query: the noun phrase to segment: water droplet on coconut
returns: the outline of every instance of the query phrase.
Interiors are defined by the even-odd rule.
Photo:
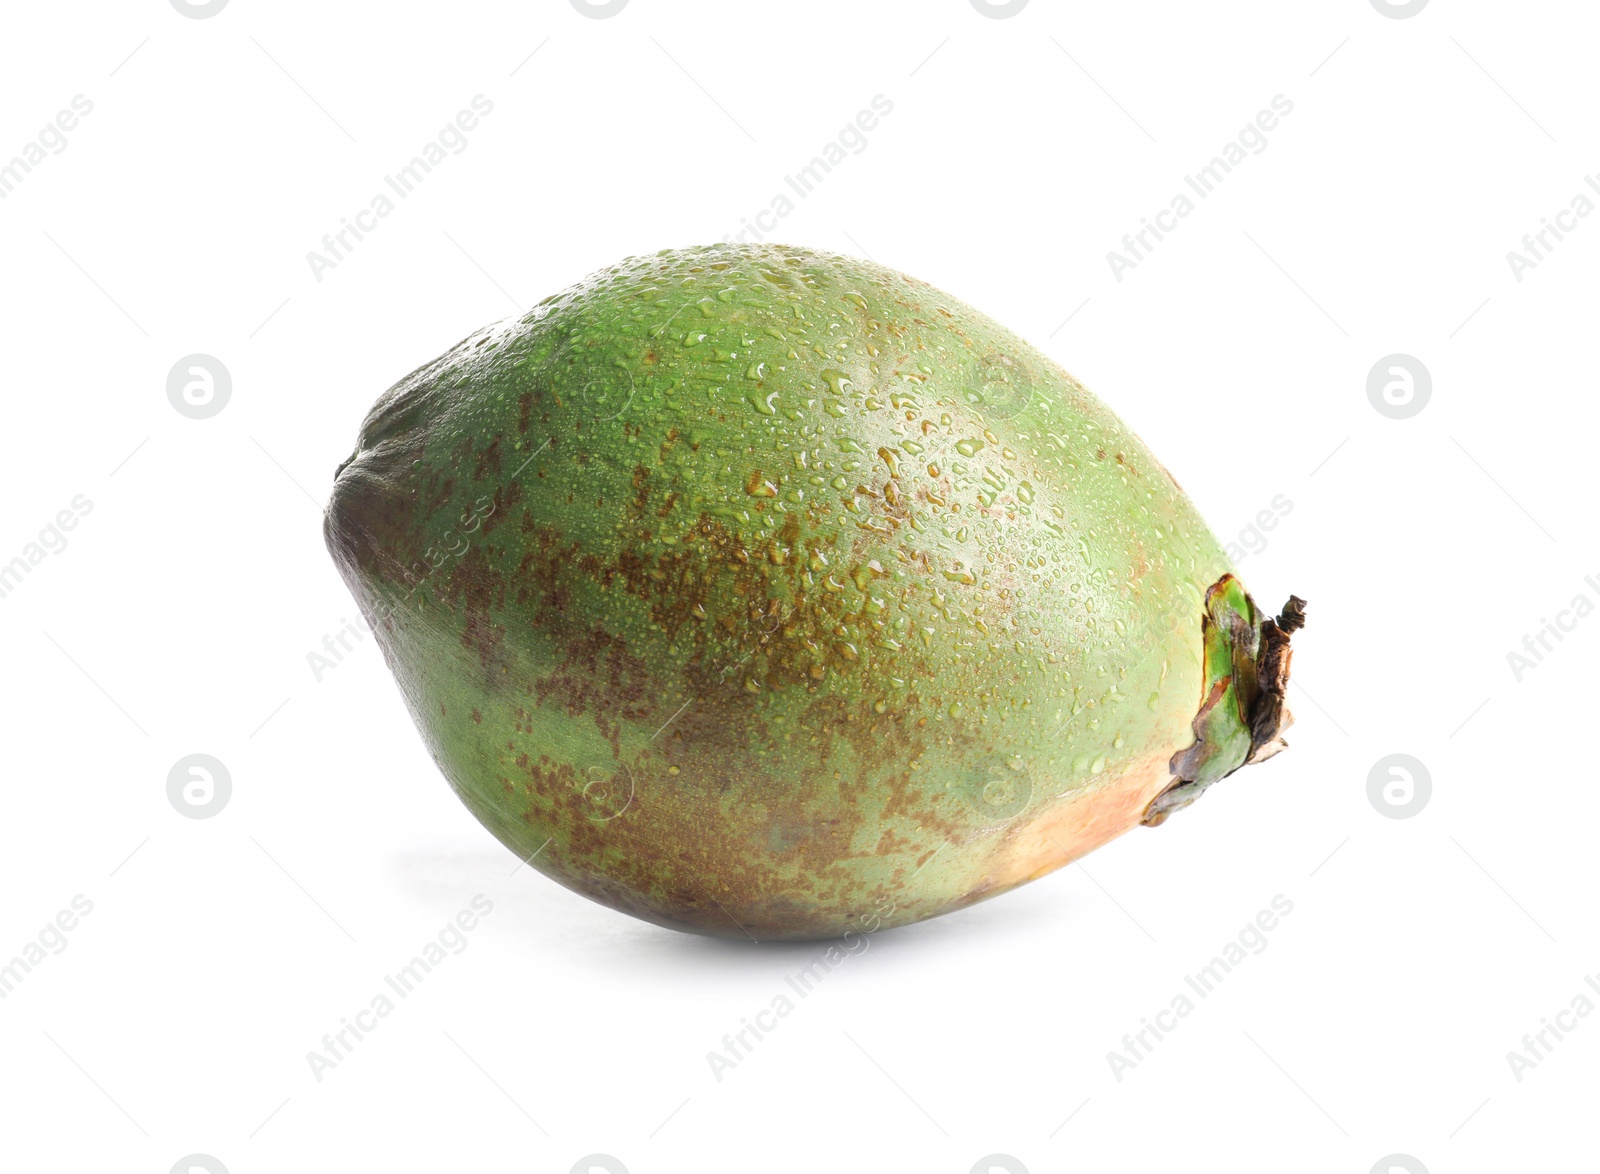
[[[829,391],[836,396],[842,396],[847,388],[852,387],[852,382],[844,372],[835,368],[825,368],[820,373],[821,378],[827,383]]]

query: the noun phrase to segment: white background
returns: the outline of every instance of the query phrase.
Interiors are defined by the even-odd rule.
[[[1481,1171],[1591,1168],[1600,1015],[1585,1020],[1519,1081],[1506,1057],[1600,974],[1593,837],[1600,806],[1592,746],[1600,618],[1586,618],[1518,682],[1506,657],[1600,575],[1592,528],[1596,216],[1516,280],[1505,256],[1599,172],[1591,6],[1436,1],[1411,19],[1386,18],[1367,1],[1209,4],[1031,3],[1010,19],[985,18],[966,0],[747,3],[638,0],[600,21],[559,0],[440,5],[234,1],[208,20],[148,1],[11,6],[0,87],[0,161],[23,148],[79,93],[94,109],[0,204],[5,439],[0,564],[20,555],[78,494],[93,508],[0,604],[7,763],[0,833],[0,962],[21,950],[80,893],[94,908],[0,1003],[0,1168],[164,1173],[192,1153],[230,1171],[567,1170],[591,1153],[626,1171],[917,1171],[1024,1170],[1342,1171]],[[991,904],[874,937],[719,1083],[705,1059],[818,950],[707,941],[631,921],[523,869],[461,808],[431,764],[370,638],[318,682],[306,657],[356,612],[322,545],[319,506],[369,404],[389,383],[466,335],[624,256],[733,234],[879,93],[894,109],[776,232],[777,239],[870,257],[934,283],[1029,337],[1096,391],[1143,436],[1229,542],[1280,494],[1293,505],[1239,568],[1263,606],[1303,594],[1290,753],[1227,781],[1190,810]],[[305,1058],[478,893],[494,902],[468,943],[319,1083]],[[495,104],[468,141],[320,282],[305,259],[479,93]],[[1137,267],[1115,278],[1106,257],[1281,93],[1294,112]],[[1119,1081],[1107,1058],[1279,893],[1294,909],[1212,995]],[[168,369],[196,351],[221,359],[234,383],[224,411],[195,421],[167,402]],[[194,752],[226,764],[233,796],[214,818],[185,819],[167,799],[167,771]],[[1427,365],[1433,397],[1412,419],[1389,419],[1368,402],[1368,370],[1395,351]],[[1432,799],[1404,820],[1368,800],[1368,771],[1391,752],[1426,764]]]

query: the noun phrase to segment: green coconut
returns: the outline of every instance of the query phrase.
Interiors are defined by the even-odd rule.
[[[1054,870],[1138,824],[1156,825],[1222,777],[1281,748],[1290,636],[1304,618],[1294,597],[1276,620],[1260,613],[1178,483],[1124,424],[1064,370],[1010,331],[929,285],[869,262],[802,248],[736,244],[666,251],[606,268],[522,315],[481,329],[393,386],[374,406],[335,482],[324,524],[328,546],[378,640],[427,747],[464,804],[518,857],[569,888],[633,916],[680,929],[764,940],[862,934],[958,909]]]

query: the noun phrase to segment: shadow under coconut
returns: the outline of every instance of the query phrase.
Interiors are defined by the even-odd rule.
[[[1059,932],[1076,917],[1079,898],[1059,885],[1038,884],[928,920],[839,939],[799,941],[758,941],[742,937],[716,937],[662,927],[607,908],[559,885],[503,850],[488,846],[482,849],[418,848],[395,854],[393,862],[404,891],[419,901],[447,904],[481,892],[495,902],[492,923],[499,934],[522,945],[531,956],[583,958],[602,966],[649,966],[652,973],[700,973],[708,969],[769,974],[773,962],[801,967],[820,956],[851,958],[891,947],[896,954],[942,956],[954,947],[963,950],[1004,948],[1008,940]]]

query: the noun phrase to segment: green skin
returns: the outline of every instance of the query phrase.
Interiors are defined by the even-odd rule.
[[[1231,572],[1225,555],[1176,483],[1131,431],[1068,374],[1010,331],[926,284],[864,261],[779,245],[716,245],[629,259],[472,336],[391,388],[374,407],[336,481],[325,524],[329,548],[375,632],[428,747],[464,803],[511,851],[570,888],[621,911],[674,928],[757,939],[833,937],[911,922],[962,907],[1067,862],[1080,846],[1037,857],[1069,805],[1092,805],[1128,771],[1196,744],[1196,708],[1227,668],[1225,650],[1208,674],[1202,628],[1207,589]],[[1228,774],[1251,748],[1230,736],[1206,773]]]

